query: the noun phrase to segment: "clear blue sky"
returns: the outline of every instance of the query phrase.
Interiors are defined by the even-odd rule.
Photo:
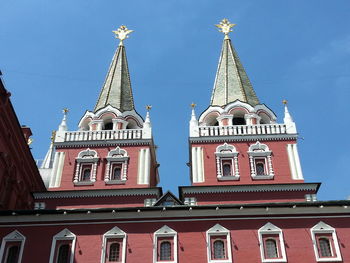
[[[154,105],[151,114],[155,141],[158,146],[158,160],[160,164],[161,186],[177,193],[177,185],[189,185],[188,154],[188,123],[190,116],[189,104],[193,101],[197,103],[197,115],[206,109],[209,103],[223,36],[213,25],[225,18],[237,24],[231,37],[235,47],[261,101],[275,111],[281,123],[283,118],[282,99],[286,98],[300,134],[299,149],[306,182],[323,182],[319,195],[320,199],[346,199],[350,194],[350,157],[348,136],[350,129],[349,119],[350,77],[350,1],[295,0],[291,1],[267,0],[246,1],[134,0],[125,1],[107,0],[59,0],[0,0],[0,66],[7,89],[12,93],[12,100],[21,123],[30,126],[34,134],[33,154],[36,159],[42,159],[47,151],[51,131],[56,129],[62,117],[61,109],[67,106],[70,110],[68,123],[70,130],[76,130],[79,119],[87,109],[92,110],[96,101],[111,59],[118,44],[111,31],[124,24],[135,31],[125,43],[137,112],[144,116],[146,104]]]

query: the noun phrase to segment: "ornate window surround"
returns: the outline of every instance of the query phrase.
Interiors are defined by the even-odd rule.
[[[276,226],[269,222],[266,224],[258,230],[259,242],[261,257],[262,262],[287,262],[286,254],[283,236],[282,230]],[[278,238],[275,238],[276,243],[278,252],[280,253],[278,258],[267,258],[265,254],[265,245],[264,234],[265,236],[274,235],[278,235]]]
[[[5,262],[6,259],[5,258],[7,255],[7,251],[9,247],[8,248],[8,243],[20,243],[20,250],[18,256],[18,263],[20,263],[22,260],[23,251],[26,238],[26,237],[16,230],[14,230],[14,231],[5,236],[2,240],[0,252],[0,260],[1,262]]]
[[[162,227],[154,233],[154,238],[153,243],[154,241],[153,248],[153,263],[176,263],[178,262],[177,257],[177,232],[166,225]],[[173,242],[169,242],[173,244],[171,248],[172,258],[172,260],[158,260],[158,245],[160,244],[158,238],[164,239],[164,241],[171,241]]]
[[[207,249],[207,253],[208,263],[232,263],[232,255],[231,246],[230,231],[224,227],[219,224],[216,224],[216,225],[209,229],[206,233]],[[225,259],[212,259],[212,238],[219,238],[217,237],[222,236],[222,238],[225,244],[226,248],[227,258]]]
[[[215,152],[216,160],[217,172],[217,176],[218,180],[239,180],[240,174],[239,175],[238,158],[238,153],[233,145],[230,145],[225,142],[224,144],[217,147]],[[223,176],[223,161],[226,161],[231,162],[231,172],[232,176]]]
[[[251,177],[255,180],[273,179],[274,177],[274,172],[272,164],[272,153],[266,144],[263,144],[258,141],[254,144],[250,145],[248,152],[249,156],[250,165],[251,173]],[[263,159],[264,161],[265,169],[267,174],[265,175],[257,175],[256,170],[256,160],[260,160],[258,159]]]
[[[76,185],[93,185],[96,180],[97,166],[97,165],[99,158],[96,151],[94,150],[90,150],[90,148],[86,148],[88,149],[81,151],[76,159],[76,168],[74,176],[73,183]],[[88,181],[81,181],[81,178],[83,170],[84,165],[91,165],[91,171],[90,180]]]
[[[107,248],[108,240],[111,239],[122,239],[121,256],[121,261],[119,261],[117,262],[124,263],[125,263],[126,257],[126,241],[127,235],[124,231],[117,227],[113,227],[112,229],[107,232],[103,235],[103,241],[101,257],[101,263],[105,263],[106,261],[106,252],[109,248],[108,246]]]
[[[53,237],[50,255],[49,263],[54,263],[55,261],[55,257],[56,251],[58,251],[57,241],[69,241],[71,244],[70,258],[69,262],[72,263],[74,262],[74,253],[75,249],[76,235],[70,231],[67,228],[61,231]]]
[[[111,150],[108,154],[106,158],[107,160],[107,164],[105,174],[105,178],[104,180],[106,184],[122,184],[126,182],[127,180],[127,173],[129,157],[126,150],[122,149],[118,146],[113,150]],[[117,164],[121,165],[121,180],[111,180],[113,171],[113,164]]]
[[[316,260],[318,262],[335,262],[342,261],[339,244],[338,241],[335,229],[327,224],[321,221],[320,222],[310,229]],[[319,254],[319,249],[317,239],[324,237],[321,235],[331,235],[332,238],[326,237],[329,241],[331,246],[331,250],[333,255],[332,257],[321,257]]]

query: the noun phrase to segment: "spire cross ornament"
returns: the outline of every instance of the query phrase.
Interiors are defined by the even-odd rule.
[[[219,23],[221,24],[214,25],[219,28],[219,31],[225,34],[225,39],[229,39],[228,35],[231,31],[232,33],[232,28],[237,24],[231,24],[228,19],[224,18],[226,19],[224,19]]]
[[[149,111],[151,110],[152,106],[153,105],[146,105],[146,110]]]
[[[287,103],[289,102],[285,99],[281,102],[285,105],[289,104]]]
[[[193,110],[196,106],[196,104],[195,103],[191,103],[191,105],[190,105]]]
[[[62,111],[63,114],[66,115],[68,115],[66,114],[70,111],[69,110],[68,108],[64,108]]]
[[[115,39],[116,38],[120,40],[119,46],[123,45],[123,40],[127,39],[128,37],[129,39],[129,34],[133,32],[133,30],[129,30],[126,26],[123,25],[121,26],[117,29],[118,30],[112,31],[115,35]]]

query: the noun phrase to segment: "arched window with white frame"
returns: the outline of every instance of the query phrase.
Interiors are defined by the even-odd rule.
[[[327,224],[321,221],[312,228],[310,229],[311,233],[314,249],[316,260],[318,262],[333,262],[342,261],[341,253],[335,229]]]
[[[73,263],[74,261],[75,244],[76,240],[76,235],[69,230],[68,229],[64,229],[54,236],[52,242],[50,256],[49,263]]]
[[[218,180],[238,180],[240,175],[239,173],[238,160],[238,153],[233,145],[230,145],[226,143],[224,143],[224,144],[217,147],[216,150],[215,154],[216,158],[217,176]]]
[[[262,262],[287,262],[285,247],[284,243],[282,230],[276,226],[271,223],[267,223],[262,227],[258,230],[259,242],[261,257]]]
[[[232,263],[230,231],[224,227],[219,224],[217,224],[211,228],[206,232],[207,244],[207,251],[208,263]]]
[[[4,237],[2,240],[0,252],[0,262],[9,263],[18,263],[22,262],[22,258],[25,241],[26,240],[25,236],[20,233],[19,231],[15,230]]]
[[[127,180],[127,174],[129,157],[126,150],[122,149],[118,146],[113,150],[111,150],[108,154],[106,158],[107,160],[107,164],[105,174],[105,178],[104,180],[106,184],[122,184],[126,182]]]
[[[177,263],[177,232],[169,227],[165,225],[163,227],[158,230],[154,233],[154,241],[153,262],[156,263],[166,263]]]
[[[272,152],[266,144],[263,144],[258,141],[254,144],[250,145],[248,152],[251,172],[251,176],[254,180],[258,180],[273,179],[274,177],[274,171],[272,163]]]
[[[75,172],[73,180],[74,185],[93,185],[96,180],[97,169],[97,165],[99,158],[96,151],[88,148],[85,150],[81,151],[78,155],[76,159],[76,165]]]
[[[124,231],[117,227],[114,227],[103,235],[103,241],[101,257],[101,263],[113,263],[111,262],[125,263],[126,261],[126,241],[127,235]]]

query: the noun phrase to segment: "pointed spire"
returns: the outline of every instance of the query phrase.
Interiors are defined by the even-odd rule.
[[[58,131],[66,131],[68,130],[67,121],[67,114],[69,111],[70,110],[66,108],[62,110],[63,116],[63,118],[59,126]]]
[[[199,137],[199,130],[198,121],[196,117],[195,110],[196,104],[194,103],[192,103],[191,106],[192,109],[190,122],[189,129],[190,137]]]
[[[290,114],[287,106],[288,102],[287,100],[283,100],[284,108],[284,123],[286,126],[286,132],[289,134],[295,134],[297,133],[295,121],[294,123],[292,116]]]
[[[120,42],[116,52],[113,58],[108,72],[97,102],[94,110],[95,112],[104,107],[110,105],[118,109],[122,112],[132,110],[134,109],[134,104],[129,73],[127,60],[125,48],[123,42],[129,36],[127,35],[134,31],[128,29],[124,26],[122,26],[115,31],[113,31]]]
[[[231,102],[238,100],[245,102],[253,106],[260,104],[259,100],[242,65],[236,52],[232,45],[228,34],[232,31],[234,24],[230,24],[229,20],[225,19],[218,25],[216,25],[225,35],[222,48],[215,80],[214,87],[211,99],[211,105],[222,106],[226,105]]]
[[[152,127],[150,117],[150,111],[152,107],[151,105],[147,105],[146,108],[147,111],[145,121],[143,127],[143,138],[152,138]]]

